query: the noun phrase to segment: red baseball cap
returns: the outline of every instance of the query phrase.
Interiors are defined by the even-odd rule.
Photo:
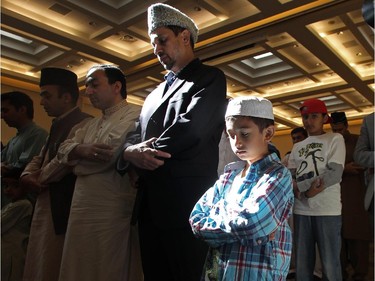
[[[328,115],[328,119],[326,123],[330,123],[331,119],[329,115],[328,114],[326,106],[324,102],[318,99],[312,99],[304,101],[300,108],[301,115],[305,115],[313,113],[323,113]]]

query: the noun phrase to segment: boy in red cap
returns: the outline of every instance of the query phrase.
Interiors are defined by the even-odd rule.
[[[288,166],[294,176],[294,186],[295,198],[294,213],[296,252],[296,280],[312,281],[315,261],[315,244],[317,244],[323,268],[323,280],[342,281],[340,260],[341,238],[341,209],[340,186],[345,160],[345,145],[343,137],[339,134],[324,131],[323,125],[331,121],[325,105],[321,100],[311,99],[304,102],[300,108],[303,124],[308,133],[308,138],[294,145],[289,160]]]

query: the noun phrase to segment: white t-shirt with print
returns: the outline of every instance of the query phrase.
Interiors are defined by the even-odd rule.
[[[314,180],[318,177],[329,176],[333,177],[337,171],[330,169],[330,164],[336,163],[344,167],[346,150],[343,136],[337,133],[327,133],[317,136],[310,136],[304,140],[294,145],[288,161],[288,169],[296,169],[296,177],[298,188],[301,192],[308,190]],[[318,216],[341,215],[341,208],[340,181],[325,188],[322,192],[311,198],[300,200],[296,197],[294,208],[294,213],[299,215]]]

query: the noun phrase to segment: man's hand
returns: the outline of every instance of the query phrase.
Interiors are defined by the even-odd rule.
[[[296,180],[293,180],[292,183],[293,187],[293,191],[294,195],[296,198],[300,198],[300,194],[301,192],[299,191],[298,186]]]
[[[108,145],[101,143],[93,143],[91,144],[80,144],[75,147],[70,153],[69,156],[69,160],[87,159],[90,160],[106,162],[110,161],[113,156],[114,152],[112,147]]]
[[[30,192],[38,192],[38,193],[45,189],[49,185],[44,185],[40,184],[39,179],[39,175],[40,177],[41,170],[39,170],[35,172],[21,177],[20,179],[20,183],[22,187],[23,188]]]
[[[310,189],[305,192],[305,196],[306,198],[310,198],[315,196],[324,190],[324,183],[322,179],[318,178],[315,180],[314,180],[310,188]]]
[[[359,172],[364,170],[364,168],[360,166],[353,162],[348,162],[350,163],[345,164],[344,172],[346,173],[353,174],[359,174]]]
[[[171,156],[169,153],[154,149],[150,147],[151,143],[155,141],[158,138],[151,138],[151,139],[135,145],[130,146],[125,149],[123,153],[123,160],[130,162],[137,167],[142,169],[149,170],[154,170],[163,165],[164,163],[164,158],[170,158]]]

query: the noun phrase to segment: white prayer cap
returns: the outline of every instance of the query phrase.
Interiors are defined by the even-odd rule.
[[[156,29],[160,27],[164,27],[170,25],[174,26],[178,26],[189,30],[192,36],[194,43],[196,43],[198,38],[198,28],[192,19],[177,9],[173,7],[166,4],[159,3],[151,5],[148,9],[148,33],[150,34]]]
[[[274,120],[274,116],[272,107],[272,103],[267,99],[261,97],[249,96],[243,97],[237,97],[229,101],[226,112],[225,117],[232,116],[246,116],[262,118]]]

